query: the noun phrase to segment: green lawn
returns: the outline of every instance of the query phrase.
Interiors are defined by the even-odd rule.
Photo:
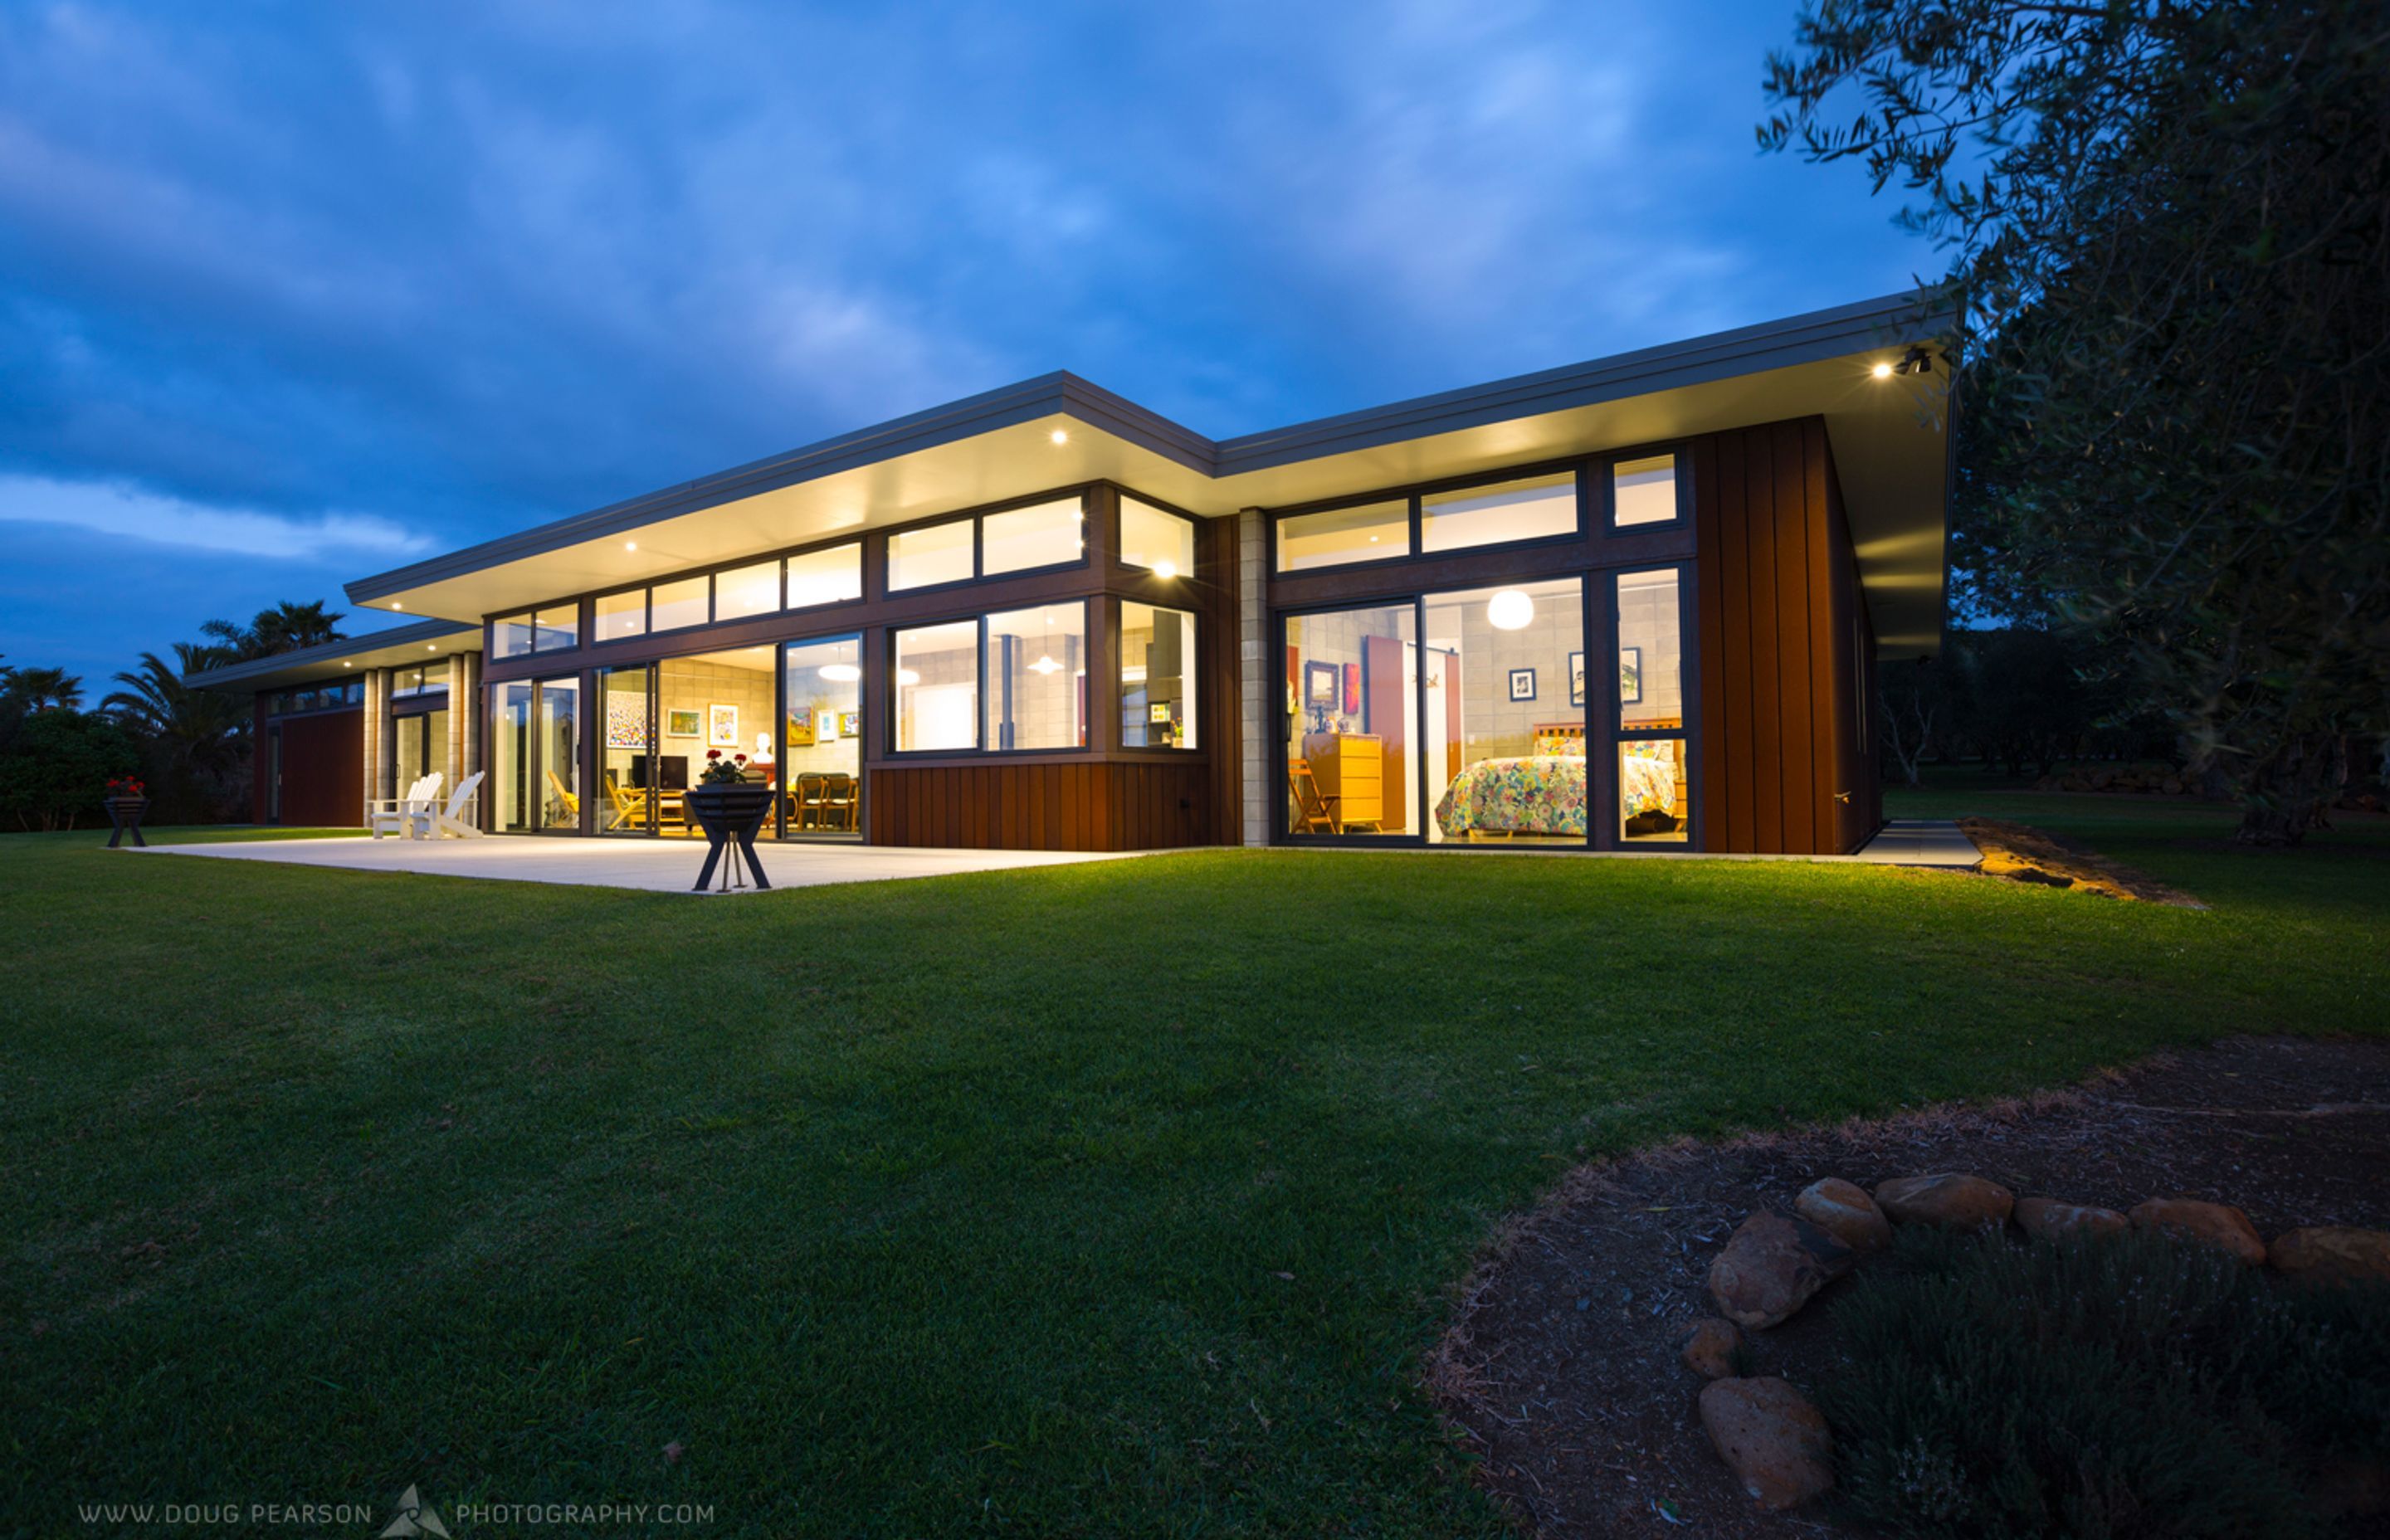
[[[1845,866],[1231,852],[716,900],[109,854],[95,835],[0,839],[0,1533],[76,1533],[82,1502],[388,1502],[413,1482],[464,1540],[455,1507],[481,1501],[710,1504],[706,1534],[1502,1534],[1414,1383],[1451,1286],[1493,1226],[1579,1158],[1650,1141],[2049,1084],[2152,1049],[2239,1031],[2390,1031],[2390,822],[2365,820],[2287,854],[2225,850],[2230,814],[2186,803],[2006,795],[1978,787],[1897,799],[1896,815],[1975,808],[2072,831],[2213,903],[2200,913],[1958,876]]]

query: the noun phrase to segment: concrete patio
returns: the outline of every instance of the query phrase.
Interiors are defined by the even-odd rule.
[[[656,892],[691,892],[706,853],[702,841],[507,837],[433,841],[352,838],[151,845],[137,853],[277,863],[363,871],[622,888]],[[775,889],[1027,868],[1123,858],[1142,853],[1075,853],[759,843],[756,848]]]
[[[431,841],[361,837],[153,845],[137,853],[270,862],[339,869],[608,887],[655,892],[690,892],[703,859],[703,844],[687,841],[559,839],[515,836]],[[1152,853],[1073,853],[759,842],[757,850],[775,889],[1006,870],[1122,859]],[[1505,854],[1632,859],[1839,862],[1957,868],[1974,867],[1982,855],[1954,823],[1937,820],[1894,820],[1863,850],[1844,856],[1712,853],[1651,849],[1600,853],[1548,849],[1505,851]],[[1491,854],[1487,847],[1452,844],[1434,848],[1397,847],[1418,854]],[[1315,852],[1282,851],[1296,857]]]

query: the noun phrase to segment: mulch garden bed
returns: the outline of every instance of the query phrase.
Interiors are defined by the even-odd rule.
[[[1966,816],[1957,822],[1984,855],[1978,869],[1985,875],[2069,889],[2097,896],[2139,900],[2195,908],[2206,907],[2195,898],[2142,873],[2042,830],[2011,822]]]
[[[1705,1286],[1710,1263],[1741,1221],[1761,1206],[1785,1211],[1808,1183],[1836,1175],[1870,1188],[1889,1178],[1947,1170],[1987,1176],[2015,1191],[2127,1210],[2147,1197],[2186,1197],[2239,1206],[2266,1239],[2300,1226],[2390,1226],[2390,1042],[2245,1039],[2151,1061],[2083,1088],[1987,1107],[1931,1109],[1884,1121],[1655,1150],[1575,1171],[1548,1202],[1509,1229],[1468,1281],[1455,1322],[1431,1363],[1429,1384],[1480,1461],[1480,1482],[1533,1534],[1559,1537],[1696,1533],[1733,1537],[1838,1534],[1814,1507],[1779,1515],[1760,1511],[1740,1489],[1704,1434],[1695,1405],[1703,1381],[1678,1360],[1678,1340],[1690,1320],[1715,1313]],[[1817,1385],[1834,1361],[1830,1317],[1846,1277],[1777,1328],[1745,1334],[1752,1375],[1780,1375],[1805,1389]]]

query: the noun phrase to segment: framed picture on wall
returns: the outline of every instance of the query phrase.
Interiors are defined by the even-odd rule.
[[[697,709],[668,709],[665,712],[665,737],[694,738],[701,736],[702,726],[700,712]]]
[[[1582,707],[1586,701],[1585,654],[1580,651],[1573,651],[1568,656],[1569,691],[1569,705]]]
[[[1322,661],[1312,661],[1304,664],[1304,699],[1306,706],[1335,711],[1339,702],[1339,672],[1335,664]]]
[[[739,728],[739,709],[736,704],[709,703],[707,742],[713,748],[737,749],[740,746]]]
[[[816,743],[816,734],[814,710],[810,707],[793,707],[790,710],[787,723],[785,742],[790,747],[810,747]]]
[[[1361,665],[1356,661],[1343,664],[1343,711],[1349,714],[1358,714],[1362,709],[1362,696]]]
[[[1620,651],[1620,703],[1625,704],[1638,703],[1642,697],[1640,683],[1640,652],[1638,647],[1621,647]]]
[[[1536,671],[1532,668],[1515,668],[1509,671],[1509,699],[1513,702],[1530,702],[1536,699]]]
[[[644,750],[648,748],[647,700],[642,693],[637,695],[608,694],[606,701],[605,745],[608,749],[625,750]]]
[[[842,738],[850,739],[855,738],[859,733],[859,712],[843,712],[839,714],[840,731]]]

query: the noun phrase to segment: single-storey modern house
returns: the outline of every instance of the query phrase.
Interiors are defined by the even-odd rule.
[[[779,789],[768,837],[924,845],[1104,850],[1283,841],[1840,853],[1861,846],[1881,824],[1870,674],[1878,656],[1919,657],[1939,645],[1950,428],[1948,320],[1905,294],[1215,443],[1067,373],[1048,375],[350,584],[350,600],[414,621],[364,638],[207,672],[193,683],[255,696],[260,821],[342,825],[430,770],[455,785],[482,771],[477,818],[491,833],[641,839],[687,833],[683,794],[715,750]]]

